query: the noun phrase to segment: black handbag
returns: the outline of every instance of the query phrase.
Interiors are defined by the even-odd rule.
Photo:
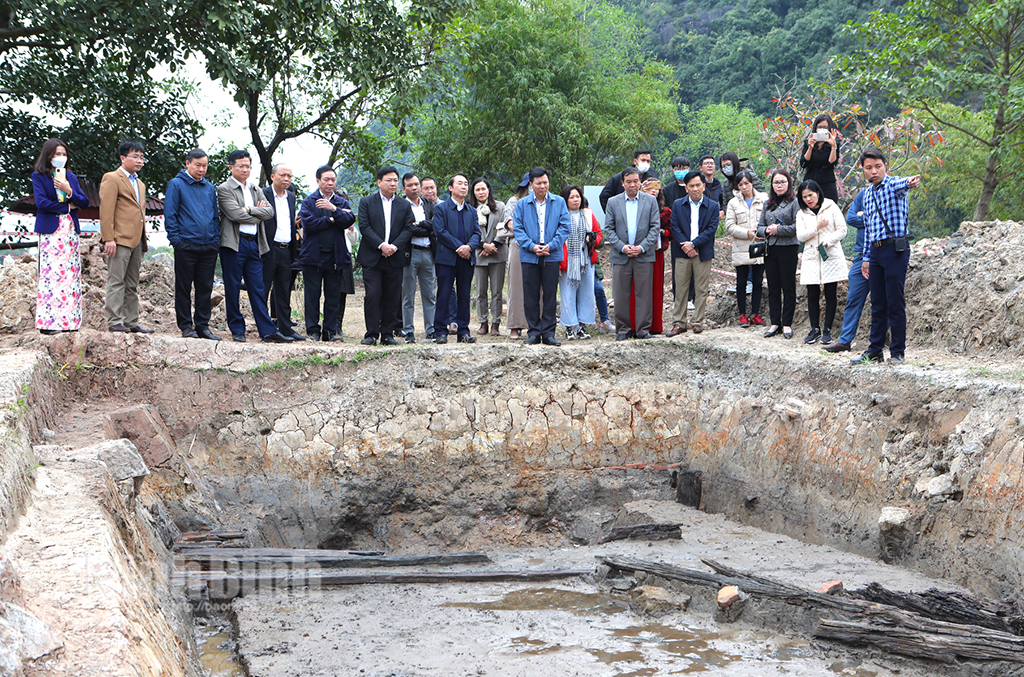
[[[754,242],[749,245],[748,254],[750,258],[761,258],[767,255],[768,245],[767,241]]]

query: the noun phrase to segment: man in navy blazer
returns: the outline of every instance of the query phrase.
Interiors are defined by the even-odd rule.
[[[398,345],[393,336],[398,327],[402,297],[403,268],[409,264],[414,217],[409,201],[396,197],[399,181],[399,171],[391,165],[378,170],[377,181],[379,191],[360,200],[358,212],[358,224],[362,239],[356,260],[362,265],[365,292],[364,313],[366,330],[362,345],[374,345],[379,335],[382,345]]]
[[[684,178],[687,197],[677,199],[673,205],[670,226],[676,293],[672,313],[673,328],[666,334],[671,337],[687,331],[687,301],[692,273],[696,287],[695,308],[691,326],[695,334],[703,331],[712,260],[714,256],[714,238],[718,227],[720,205],[704,195],[705,184],[700,171],[692,170]]]
[[[516,202],[513,214],[513,233],[520,246],[520,258],[522,270],[525,315],[527,319],[529,337],[524,343],[559,346],[560,342],[555,339],[557,290],[559,274],[559,265],[563,257],[562,247],[570,235],[570,217],[566,203],[560,196],[549,193],[550,180],[548,171],[541,166],[528,172],[532,194]],[[543,291],[543,311],[539,301]]]
[[[273,217],[263,222],[269,250],[262,255],[264,288],[268,306],[280,332],[297,340],[305,340],[305,336],[295,332],[291,323],[291,301],[292,265],[298,254],[298,242],[296,224],[296,197],[290,190],[293,174],[289,166],[279,163],[272,166],[271,185],[263,188],[264,196],[274,212]]]
[[[480,232],[477,222],[476,209],[466,203],[469,187],[468,178],[463,174],[454,174],[448,182],[451,197],[433,208],[433,231],[436,241],[435,267],[437,282],[437,304],[435,308],[435,343],[447,343],[448,330],[447,321],[452,314],[451,307],[453,286],[457,291],[457,305],[455,311],[457,330],[457,341],[461,343],[473,343],[476,339],[470,333],[470,288],[474,275],[475,251],[480,245]]]

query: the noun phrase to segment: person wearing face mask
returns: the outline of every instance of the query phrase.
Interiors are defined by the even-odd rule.
[[[716,163],[715,158],[711,155],[705,155],[700,158],[698,168],[704,178],[705,186],[705,194],[711,200],[717,203],[720,208],[719,221],[723,220],[725,216],[725,211],[722,207],[726,204],[724,201],[724,189],[720,180],[714,176],[716,169]]]
[[[45,142],[35,164],[32,177],[34,198],[37,209],[35,228],[38,238],[38,287],[36,313],[36,326],[42,334],[50,335],[65,331],[77,331],[82,322],[81,261],[79,251],[79,226],[78,209],[89,207],[89,201],[81,189],[77,177],[67,169],[68,153],[67,145],[59,139],[51,138]]]
[[[624,192],[623,183],[623,173],[620,172],[609,179],[602,190],[599,196],[599,200],[603,210],[606,211],[608,200],[613,197]],[[641,183],[650,178],[656,178],[650,172],[652,159],[652,155],[649,150],[639,149],[634,152],[633,165],[640,174]]]
[[[830,116],[823,113],[815,118],[800,153],[800,165],[804,172],[804,181],[813,180],[819,185],[825,197],[837,203],[839,199],[835,169],[840,159],[838,145],[838,129]]]

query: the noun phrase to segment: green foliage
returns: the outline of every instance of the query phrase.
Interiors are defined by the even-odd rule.
[[[444,178],[459,170],[474,176],[487,176],[504,191],[510,190],[529,167],[541,165],[551,169],[554,187],[569,181],[602,182],[637,147],[651,142],[657,132],[678,127],[669,95],[672,82],[669,70],[661,63],[645,59],[639,51],[639,27],[620,10],[602,0],[483,0],[466,19],[464,40],[449,42],[443,55],[450,71],[439,73],[441,84],[419,111],[413,130],[422,171]]]
[[[970,136],[956,129],[951,129],[945,133],[945,145],[942,151],[942,167],[923,176],[924,195],[911,202],[911,219],[921,236],[944,236],[956,231],[962,221],[971,219],[980,195],[988,151]],[[1024,193],[1012,182],[1001,182],[994,193],[988,218],[1003,220],[1020,220],[1024,214]],[[937,104],[936,109],[943,117],[977,134],[992,127],[992,111],[973,113],[968,109],[950,104]],[[1024,165],[1024,146],[1014,146],[1001,154],[1001,164],[1015,169]]]
[[[879,92],[904,105],[914,106],[931,116],[944,127],[957,130],[986,154],[974,220],[985,220],[998,185],[1011,174],[1002,169],[1007,151],[1024,144],[1024,0],[910,0],[899,12],[874,12],[868,22],[849,26],[848,33],[860,40],[861,48],[842,61],[846,84],[851,90]],[[972,112],[987,114],[987,124],[979,127],[942,103],[967,101]]]
[[[831,55],[847,50],[854,40],[839,31],[846,22],[866,20],[870,8],[877,5],[866,0],[825,0],[815,3],[781,0],[751,0],[745,3],[703,0],[672,4],[664,1],[655,3],[662,11],[650,8],[642,14],[653,30],[666,60],[674,65],[676,79],[680,82],[679,101],[693,109],[724,102],[751,109],[755,115],[766,116],[772,114],[772,105],[767,94],[786,81],[806,82],[810,77],[819,78],[827,72]]]
[[[356,3],[335,3],[328,0],[299,0],[287,3],[241,5],[247,28],[244,38],[235,42],[215,42],[197,45],[206,57],[209,76],[222,81],[247,113],[253,144],[267,180],[275,152],[284,141],[312,133],[332,145],[331,156],[313,162],[352,163],[366,170],[375,169],[383,161],[384,147],[379,137],[366,129],[365,119],[378,119],[400,125],[422,93],[416,89],[422,71],[434,64],[433,51],[447,29],[448,18],[459,13],[465,0],[416,0],[401,7],[389,0],[368,0]]]

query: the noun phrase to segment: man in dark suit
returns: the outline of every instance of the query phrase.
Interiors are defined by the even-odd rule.
[[[684,180],[688,197],[678,199],[673,205],[670,229],[672,240],[672,256],[675,261],[674,270],[677,292],[672,310],[673,328],[667,334],[671,337],[687,331],[687,300],[692,272],[696,285],[695,307],[692,323],[694,333],[702,333],[710,278],[711,264],[714,257],[714,237],[718,227],[720,206],[704,194],[705,182],[701,172],[695,170],[688,173]]]
[[[456,316],[457,332],[457,341],[461,343],[474,343],[476,339],[470,333],[470,286],[473,280],[475,261],[475,251],[480,245],[480,231],[478,226],[476,209],[466,203],[469,187],[468,178],[462,174],[455,174],[448,183],[451,197],[435,207],[433,211],[433,230],[437,243],[437,253],[435,261],[438,289],[434,331],[436,343],[447,343],[448,330],[447,321],[451,314],[453,285],[457,290]]]
[[[614,196],[620,194],[624,191],[622,183],[624,173],[620,172],[609,179],[600,193],[599,198],[602,210],[606,210],[609,199]],[[634,152],[633,167],[639,171],[641,179],[641,183],[649,178],[657,178],[650,171],[652,159],[652,155],[649,150],[639,149]]]
[[[513,233],[520,247],[520,264],[522,269],[524,309],[527,320],[529,337],[524,343],[534,345],[542,343],[553,346],[562,345],[555,337],[557,288],[560,271],[558,266],[563,259],[563,245],[570,236],[570,215],[564,198],[549,193],[550,182],[548,170],[537,166],[529,172],[531,194],[517,201],[513,211]],[[543,293],[543,309],[540,301]]]
[[[657,200],[649,194],[640,190],[641,182],[638,169],[628,167],[623,173],[624,192],[614,196],[607,203],[604,237],[610,248],[610,259],[613,269],[613,295],[616,300],[615,309],[616,340],[626,340],[630,333],[630,304],[619,299],[628,300],[631,290],[635,290],[636,339],[650,338],[649,331],[653,317],[654,263],[660,236],[660,218]]]
[[[305,234],[300,255],[304,281],[304,312],[306,331],[311,339],[326,342],[341,341],[341,331],[347,294],[354,293],[351,259],[345,232],[354,227],[355,219],[348,201],[336,192],[336,172],[331,165],[323,165],[316,170],[317,189],[304,199],[299,211]],[[321,292],[323,299],[323,321],[321,326]]]
[[[291,298],[292,264],[297,255],[298,243],[296,228],[296,197],[289,189],[292,182],[292,169],[278,162],[272,169],[271,184],[262,190],[275,215],[263,223],[269,250],[262,255],[264,287],[269,307],[276,318],[277,327],[282,334],[297,340],[306,340],[304,336],[295,332],[291,323]]]
[[[404,269],[402,294],[402,330],[406,343],[414,343],[415,297],[418,283],[423,311],[423,318],[427,341],[435,338],[434,325],[436,300],[435,293],[435,272],[436,240],[433,233],[433,217],[434,203],[424,198],[421,194],[420,179],[410,171],[402,177],[403,193],[413,209],[415,222],[410,243],[410,265]]]
[[[379,336],[383,345],[397,345],[394,336],[402,298],[403,268],[409,264],[414,218],[411,206],[407,200],[396,197],[399,181],[398,169],[388,165],[377,172],[378,192],[359,200],[358,223],[362,239],[357,258],[362,267],[365,292],[364,311],[366,330],[362,345],[374,345]]]

